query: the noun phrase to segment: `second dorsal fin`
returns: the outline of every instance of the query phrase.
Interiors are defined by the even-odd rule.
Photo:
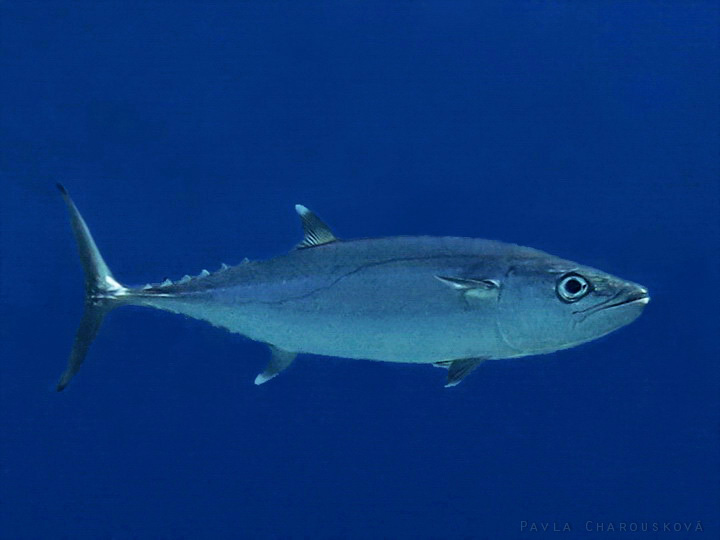
[[[297,249],[304,249],[331,243],[338,240],[327,225],[314,213],[304,206],[297,204],[295,209],[301,219],[304,232],[304,238],[302,242],[298,244]]]

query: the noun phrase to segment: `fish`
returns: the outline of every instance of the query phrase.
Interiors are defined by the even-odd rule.
[[[255,377],[255,384],[264,384],[288,368],[299,354],[413,364],[427,364],[447,369],[446,387],[456,386],[485,361],[551,353],[592,341],[636,320],[650,300],[648,290],[640,285],[536,249],[498,241],[463,237],[405,236],[340,240],[320,217],[303,205],[295,206],[304,232],[302,241],[289,252],[264,261],[244,260],[236,266],[222,265],[219,270],[135,287],[126,287],[115,278],[98,249],[88,227],[64,186],[57,186],[66,204],[85,277],[84,310],[65,370],[57,385],[58,392],[64,389],[82,365],[107,313],[125,305],[149,307],[190,317],[268,345],[270,358],[264,370]]]

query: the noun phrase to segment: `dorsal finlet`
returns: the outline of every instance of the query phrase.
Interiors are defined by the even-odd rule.
[[[337,239],[329,228],[318,216],[303,205],[297,204],[295,209],[301,219],[304,232],[304,240],[296,247],[299,249],[309,248],[335,242]]]

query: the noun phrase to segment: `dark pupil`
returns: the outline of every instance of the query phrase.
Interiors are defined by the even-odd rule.
[[[576,279],[569,279],[565,284],[565,290],[569,293],[573,295],[579,293],[582,289],[582,284]]]

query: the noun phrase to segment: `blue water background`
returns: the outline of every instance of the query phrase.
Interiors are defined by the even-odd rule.
[[[616,537],[585,531],[586,522],[702,523],[705,538],[720,538],[718,286],[720,282],[718,9],[716,2],[422,2],[3,2],[2,7],[1,245],[0,534],[3,538],[516,538],[541,535],[521,529],[524,522],[570,524],[575,537]],[[443,389],[444,372],[430,367],[302,357],[284,374],[261,388],[252,384],[267,359],[266,347],[193,320],[138,308],[121,309],[109,316],[81,372],[63,394],[54,393],[82,308],[82,274],[56,181],[70,189],[117,278],[132,285],[283,253],[301,238],[293,204],[303,203],[323,216],[340,237],[431,234],[485,237],[529,245],[645,284],[654,298],[640,319],[608,337],[569,351],[485,365],[454,390]]]

